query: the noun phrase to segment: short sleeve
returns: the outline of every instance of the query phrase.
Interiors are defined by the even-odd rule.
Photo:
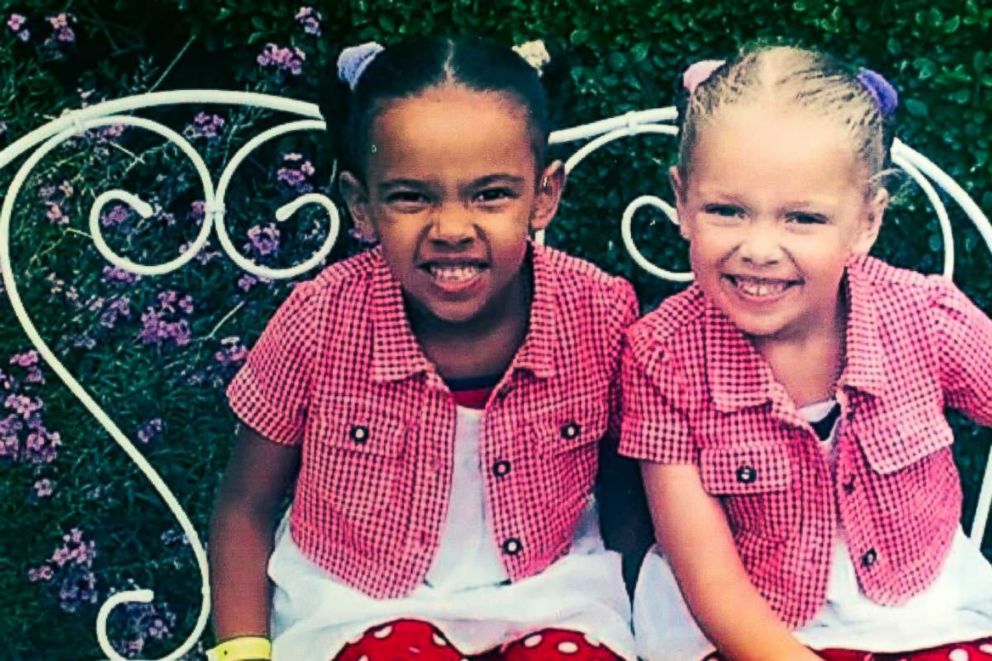
[[[626,280],[618,279],[620,283],[617,293],[619,297],[618,310],[620,314],[619,328],[615,329],[619,345],[621,344],[624,332],[637,320],[639,312],[639,304],[632,286]],[[615,443],[620,433],[622,388],[621,387],[621,370],[620,361],[617,360],[615,372],[611,380],[609,396],[610,415],[609,420],[608,435]]]
[[[942,278],[932,299],[932,310],[937,331],[937,350],[939,357],[940,381],[947,406],[959,410],[980,424],[992,427],[992,320],[964,295],[958,288]]]
[[[316,316],[311,311],[314,299],[307,284],[297,286],[272,317],[227,390],[228,401],[232,410],[242,422],[266,438],[280,444],[293,445],[300,443],[308,406],[316,324]]]
[[[660,463],[675,464],[697,464],[697,455],[686,416],[656,384],[641,362],[645,357],[637,355],[629,344],[624,347],[621,360],[622,416],[619,450],[620,454],[637,459]],[[665,365],[653,365],[652,375],[656,376],[659,369],[666,369]]]

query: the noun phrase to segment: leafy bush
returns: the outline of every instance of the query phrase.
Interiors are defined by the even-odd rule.
[[[992,93],[992,60],[987,43],[992,10],[973,0],[885,0],[871,4],[845,0],[754,3],[638,0],[481,3],[476,0],[320,3],[307,10],[271,0],[132,3],[108,0],[71,4],[0,1],[0,147],[67,109],[144,91],[201,87],[257,90],[314,100],[319,78],[341,47],[373,38],[387,43],[410,34],[476,31],[513,44],[542,37],[565,65],[567,76],[555,95],[556,122],[564,127],[632,110],[671,104],[674,82],[687,64],[755,39],[789,41],[824,49],[887,74],[904,98],[900,136],[947,170],[987,210],[992,208],[988,99]],[[137,192],[156,209],[147,220],[112,202],[98,221],[112,248],[142,263],[166,262],[193,240],[203,219],[202,188],[186,156],[139,129],[108,126],[79,135],[44,159],[19,195],[11,242],[12,263],[26,307],[52,349],[158,469],[202,534],[218,475],[226,459],[233,424],[221,392],[269,315],[291,285],[248,277],[209,245],[181,272],[160,278],[138,278],[109,267],[93,246],[86,221],[95,196],[114,187]],[[118,609],[111,621],[113,638],[121,653],[153,657],[172,649],[192,628],[198,606],[198,576],[185,539],[151,487],[50,371],[41,365],[3,298],[0,349],[0,626],[10,658],[88,658],[99,654],[93,631],[97,606],[112,592],[136,585],[156,589],[155,604]],[[674,156],[670,137],[624,139],[590,157],[573,173],[561,212],[547,239],[632,280],[647,309],[677,289],[640,273],[622,249],[617,223],[626,202],[645,192],[668,197],[667,168]],[[264,264],[295,264],[322,240],[327,220],[317,211],[304,211],[286,228],[272,223],[274,209],[305,190],[327,191],[331,172],[319,155],[319,135],[295,134],[268,144],[240,168],[228,198],[227,218],[235,246]],[[216,176],[239,146],[278,119],[261,112],[210,107],[161,109],[145,114],[179,129],[197,147]],[[924,198],[908,186],[888,218],[877,253],[897,264],[931,272],[939,270],[940,233]],[[957,280],[984,309],[992,311],[992,262],[979,237],[958,215]],[[644,252],[658,264],[686,269],[685,248],[668,222],[642,211],[634,229]],[[968,510],[973,504],[990,433],[956,419]],[[343,236],[333,258],[360,248],[354,238]],[[6,190],[15,170],[0,171],[0,190]]]

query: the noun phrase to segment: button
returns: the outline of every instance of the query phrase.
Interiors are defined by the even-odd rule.
[[[862,565],[867,568],[872,566],[877,560],[877,553],[873,547],[866,552],[862,555],[861,561]]]
[[[855,490],[855,479],[853,475],[852,475],[843,483],[842,488],[846,495],[851,495]]]
[[[360,425],[356,425],[351,427],[349,434],[354,443],[363,444],[368,440],[369,432],[367,427]]]
[[[515,389],[511,384],[506,384],[499,389],[496,394],[497,399],[501,401],[505,400],[508,395]]]
[[[510,462],[505,460],[499,460],[494,463],[492,467],[492,471],[494,475],[498,477],[502,477],[506,475],[510,472],[511,468]]]
[[[522,545],[519,539],[515,538],[507,538],[502,545],[502,550],[506,555],[515,556],[522,550]]]
[[[736,478],[739,483],[749,484],[755,482],[757,478],[757,472],[755,468],[749,465],[741,465],[736,472]]]
[[[576,438],[580,434],[581,428],[576,422],[570,421],[562,427],[560,431],[563,438],[570,440]]]

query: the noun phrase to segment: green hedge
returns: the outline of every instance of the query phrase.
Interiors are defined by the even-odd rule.
[[[992,209],[989,160],[992,8],[972,0],[703,2],[690,0],[451,2],[353,0],[315,3],[321,35],[311,34],[315,17],[277,0],[26,2],[0,1],[0,146],[71,107],[149,90],[206,87],[258,90],[315,100],[318,72],[329,66],[342,46],[425,33],[476,32],[511,43],[543,38],[567,68],[566,83],[556,92],[555,115],[560,127],[672,102],[674,82],[689,61],[721,55],[752,39],[787,41],[824,49],[887,74],[904,98],[899,135],[952,174],[986,210]],[[133,282],[102,270],[105,265],[84,233],[93,196],[119,184],[159,206],[154,218],[143,221],[121,209],[107,208],[103,218],[112,245],[138,260],[162,261],[193,237],[201,214],[194,172],[178,152],[134,131],[90,131],[42,162],[19,201],[11,250],[23,298],[51,346],[149,457],[204,532],[218,473],[226,459],[233,421],[223,404],[222,389],[288,285],[252,282],[210,250],[178,274]],[[112,591],[136,585],[160,592],[156,605],[117,612],[111,624],[120,649],[144,656],[160,655],[190,631],[197,610],[198,577],[188,548],[153,490],[46,368],[38,368],[4,298],[0,331],[0,422],[13,414],[21,428],[0,432],[0,626],[5,658],[91,658],[99,655],[93,631],[97,605]],[[668,195],[665,171],[674,155],[670,137],[638,137],[599,151],[575,171],[548,240],[633,280],[647,309],[679,288],[653,280],[638,270],[619,246],[619,216],[628,201],[644,193]],[[329,171],[317,158],[317,142],[314,135],[286,138],[257,153],[238,175],[228,211],[235,241],[265,263],[288,265],[321,240],[320,217],[313,214],[276,237],[269,225],[273,209],[308,187],[326,191]],[[906,184],[887,220],[877,253],[897,264],[933,273],[940,268],[938,226],[922,195]],[[156,111],[150,115],[186,131],[217,173],[239,144],[275,120],[261,113],[206,108]],[[985,310],[992,311],[992,259],[958,213],[957,281]],[[646,212],[638,216],[636,234],[656,263],[686,268],[685,247],[669,223]],[[956,419],[967,509],[972,507],[990,434]],[[269,43],[298,49],[303,57],[299,75],[257,62]],[[336,256],[357,249],[352,240],[342,240]],[[0,172],[0,190],[5,190],[14,171]]]

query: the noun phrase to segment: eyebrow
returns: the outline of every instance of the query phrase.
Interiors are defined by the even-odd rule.
[[[488,187],[494,185],[505,185],[515,187],[526,186],[527,178],[506,173],[495,173],[497,174],[486,175],[467,183],[462,189],[469,190]],[[395,189],[411,189],[418,190],[435,188],[435,183],[431,181],[408,178],[397,178],[381,181],[376,189],[383,192]]]

